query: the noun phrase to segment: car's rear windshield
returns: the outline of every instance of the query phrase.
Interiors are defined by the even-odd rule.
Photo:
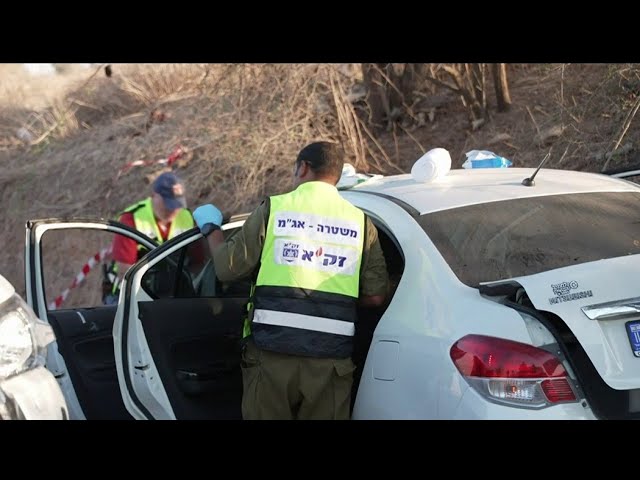
[[[548,270],[586,262],[640,253],[640,192],[599,192],[535,197],[473,205],[422,215],[418,221],[460,280],[471,287],[480,283],[533,274]]]

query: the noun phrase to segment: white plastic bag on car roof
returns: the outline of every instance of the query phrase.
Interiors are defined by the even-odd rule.
[[[427,152],[415,162],[411,170],[411,174],[414,180],[425,183],[430,182],[438,178],[446,175],[451,170],[451,157],[448,151],[443,148],[434,148]]]
[[[356,185],[365,181],[377,178],[381,178],[383,175],[375,174],[358,174],[354,166],[348,163],[344,163],[341,177],[336,187],[339,188],[348,188]]]

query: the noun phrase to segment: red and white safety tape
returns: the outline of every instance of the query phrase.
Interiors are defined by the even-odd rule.
[[[54,310],[60,307],[72,290],[81,284],[92,269],[108,256],[111,254],[112,249],[111,245],[102,249],[98,252],[85,263],[80,271],[76,276],[70,286],[66,289],[53,301],[49,305],[49,310]]]
[[[131,162],[126,163],[118,172],[118,177],[124,173],[128,172],[131,168],[139,166],[147,166],[155,164],[160,164],[164,165],[171,166],[187,152],[186,148],[182,146],[178,146],[167,158],[156,160],[139,160]]]
[[[82,283],[90,271],[108,255],[111,254],[111,246],[102,249],[86,262],[81,271],[77,274],[69,288],[65,289],[56,299],[49,304],[49,309],[54,310],[60,307],[72,290]],[[167,158],[156,160],[149,160],[145,161],[141,160],[130,162],[124,165],[118,172],[117,177],[119,177],[124,173],[134,167],[141,166],[147,166],[155,164],[159,164],[171,166],[188,152],[207,145],[214,142],[211,141],[189,149],[181,145],[177,146],[171,154]]]

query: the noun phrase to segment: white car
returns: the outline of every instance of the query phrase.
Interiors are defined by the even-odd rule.
[[[44,366],[47,346],[54,338],[51,327],[37,318],[32,310],[16,292],[13,286],[0,274],[0,420],[68,420],[68,412],[64,397],[55,378]]]
[[[623,419],[640,417],[640,296],[637,279],[640,268],[640,186],[601,174],[541,169],[533,182],[523,182],[533,169],[501,168],[493,169],[452,170],[431,183],[421,183],[409,175],[374,178],[342,191],[342,195],[369,215],[378,228],[393,287],[390,303],[382,310],[362,310],[356,328],[354,359],[358,366],[354,383],[352,419]],[[239,342],[250,280],[226,284],[217,282],[206,244],[196,228],[156,248],[150,240],[117,222],[90,220],[28,222],[26,263],[28,299],[38,315],[52,324],[59,344],[50,351],[48,366],[60,381],[73,418],[198,419],[239,419],[242,390]],[[127,271],[118,307],[49,310],[43,292],[41,239],[52,229],[99,229],[132,237],[152,250]],[[223,226],[228,235],[240,228],[245,217],[235,217]]]

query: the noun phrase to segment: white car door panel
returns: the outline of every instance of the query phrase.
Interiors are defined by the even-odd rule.
[[[198,232],[191,232],[166,243],[130,269],[127,275],[123,298],[114,327],[114,338],[119,379],[126,407],[133,417],[139,419],[241,419],[240,407],[242,386],[240,366],[240,337],[249,294],[249,280],[224,286],[217,281],[206,242]],[[225,231],[239,226],[242,222],[235,222],[224,226]]]

